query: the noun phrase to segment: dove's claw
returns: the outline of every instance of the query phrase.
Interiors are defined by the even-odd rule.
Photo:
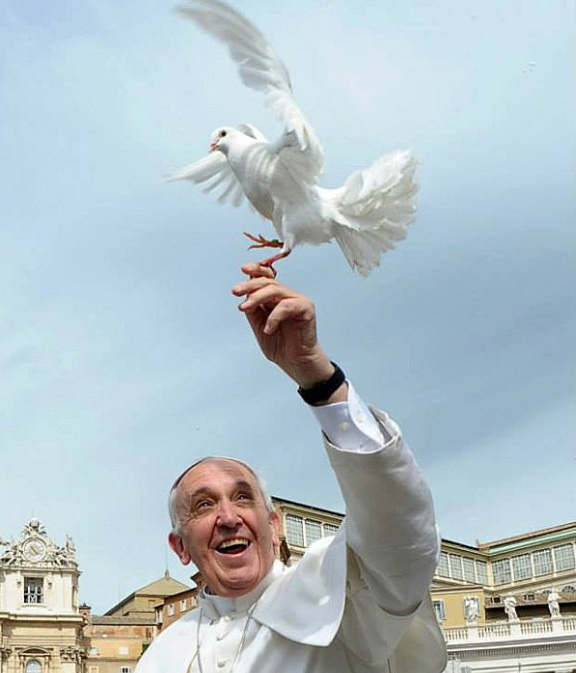
[[[286,250],[288,251],[283,251],[267,259],[260,262],[260,265],[269,267],[273,273],[275,279],[278,272],[274,269],[273,264],[279,260],[285,258],[290,254],[291,250]]]
[[[249,249],[255,249],[267,247],[278,248],[283,248],[283,243],[276,239],[269,240],[265,238],[261,235],[256,236],[246,232],[242,233],[256,244],[249,246],[248,250]]]
[[[277,275],[277,270],[274,268],[272,263],[266,263],[266,261],[262,262],[259,263],[261,264],[259,265],[268,267],[271,271],[273,275],[273,278],[276,279]]]

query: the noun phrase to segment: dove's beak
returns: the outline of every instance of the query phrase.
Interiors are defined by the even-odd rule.
[[[214,142],[211,142],[209,148],[209,152],[212,152],[216,150],[218,146],[216,142],[212,141]]]

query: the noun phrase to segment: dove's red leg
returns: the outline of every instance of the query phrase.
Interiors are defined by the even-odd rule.
[[[270,240],[266,239],[261,235],[255,236],[246,232],[242,233],[256,244],[249,246],[248,250],[249,249],[262,248],[266,247],[279,248],[283,248],[283,243],[276,239]]]
[[[272,271],[275,279],[277,275],[277,272],[273,265],[277,261],[286,257],[290,254],[291,250],[286,250],[258,263],[261,265],[269,267]]]

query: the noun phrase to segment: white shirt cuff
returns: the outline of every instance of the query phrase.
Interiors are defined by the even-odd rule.
[[[384,436],[387,430],[383,431],[365,403],[360,398],[348,380],[348,399],[344,402],[339,402],[327,405],[310,407],[329,441],[340,450],[352,452],[374,452],[383,448],[387,442],[391,440],[391,436]]]

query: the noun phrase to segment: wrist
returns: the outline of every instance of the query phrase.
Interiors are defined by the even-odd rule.
[[[298,357],[292,358],[286,362],[276,363],[300,388],[311,388],[317,384],[331,377],[334,372],[334,365],[331,363],[323,349],[318,345],[307,353]]]
[[[347,391],[346,378],[344,373],[336,363],[330,362],[332,371],[329,376],[325,376],[321,379],[316,379],[312,384],[306,385],[300,385],[298,392],[304,401],[310,405],[321,405],[333,402],[343,401],[347,399]]]
[[[334,373],[335,367],[323,352],[320,355],[309,359],[293,367],[292,371],[288,372],[291,378],[297,383],[300,388],[308,389],[329,379]]]

